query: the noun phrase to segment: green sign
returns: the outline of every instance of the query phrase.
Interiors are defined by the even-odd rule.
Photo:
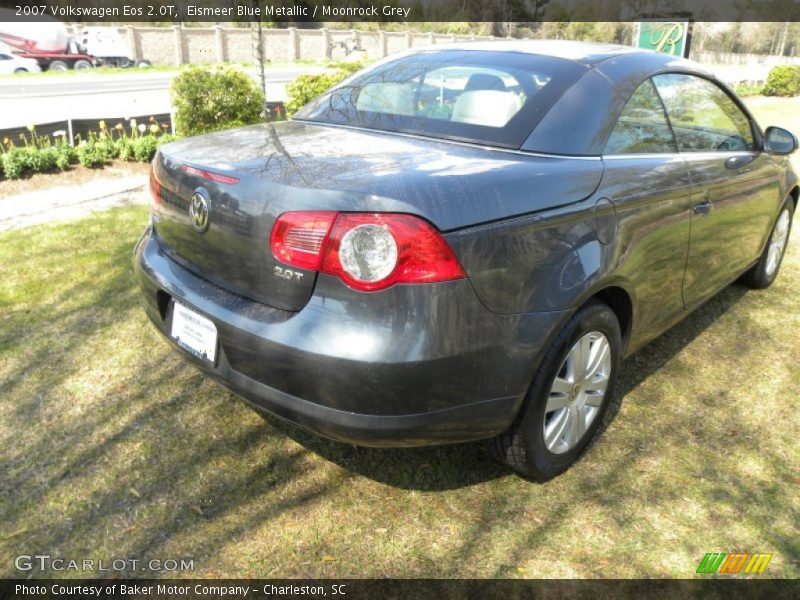
[[[636,47],[656,51],[680,57],[685,57],[687,36],[689,27],[689,21],[645,21],[639,23],[638,32],[636,38]]]

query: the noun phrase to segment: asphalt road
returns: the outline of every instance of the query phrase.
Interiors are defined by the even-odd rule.
[[[170,112],[169,85],[178,72],[148,72],[132,69],[130,74],[98,75],[90,73],[86,75],[6,77],[0,79],[0,129],[54,121],[70,118],[86,118],[119,117]],[[266,71],[267,99],[273,101],[285,100],[285,84],[300,74],[321,71],[321,66],[298,66],[285,68],[271,68]]]

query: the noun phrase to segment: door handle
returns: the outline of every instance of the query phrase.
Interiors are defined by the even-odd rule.
[[[713,203],[707,200],[706,200],[701,203],[694,206],[693,209],[694,214],[701,215],[708,215],[711,211],[713,207]]]
[[[728,158],[725,162],[725,167],[730,170],[738,170],[747,165],[751,163],[755,160],[755,156],[749,155],[743,156],[736,156]],[[749,171],[753,169],[751,168],[744,170],[743,168],[740,172],[744,173]]]

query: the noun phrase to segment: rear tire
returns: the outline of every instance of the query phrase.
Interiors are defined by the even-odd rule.
[[[66,71],[70,69],[66,62],[58,60],[51,62],[48,68],[48,71]]]
[[[788,199],[781,209],[771,231],[768,241],[758,261],[742,278],[743,283],[754,289],[764,289],[770,286],[777,277],[786,249],[791,228],[794,206],[792,200]]]
[[[76,70],[80,70],[91,69],[93,66],[89,61],[81,59],[81,60],[76,61],[73,68]]]
[[[14,73],[27,73],[28,71],[27,69],[23,68],[18,68],[16,69],[15,69]]]
[[[540,364],[517,419],[507,431],[490,441],[490,448],[495,458],[524,476],[536,481],[547,481],[567,470],[583,453],[602,424],[612,402],[620,402],[614,396],[614,388],[620,363],[622,346],[620,326],[615,313],[604,303],[593,299],[573,315],[556,338]],[[585,347],[585,361],[580,360],[581,353]],[[586,363],[586,369],[582,372],[578,365]],[[603,387],[605,392],[601,395],[597,388]]]

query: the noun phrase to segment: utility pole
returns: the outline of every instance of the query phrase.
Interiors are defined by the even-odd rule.
[[[251,24],[251,36],[253,55],[253,61],[256,67],[259,85],[264,95],[263,113],[265,117],[268,115],[268,109],[266,101],[267,95],[265,72],[265,65],[261,19],[255,9],[259,7],[259,0],[250,0],[254,11],[255,19]]]

